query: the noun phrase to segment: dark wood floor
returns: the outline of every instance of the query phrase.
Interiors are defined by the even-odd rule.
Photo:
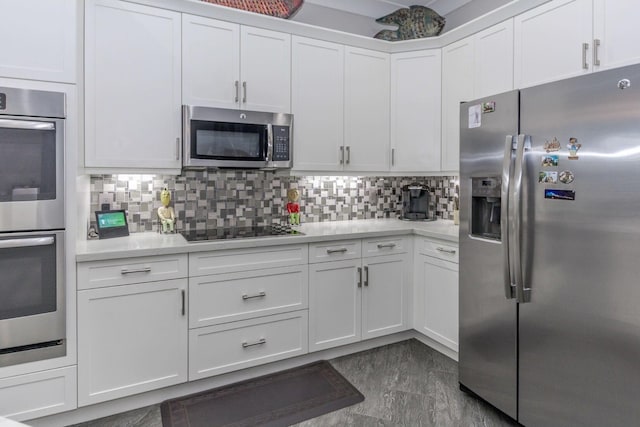
[[[362,403],[295,425],[301,427],[358,426],[367,427],[405,426],[410,427],[435,426],[516,426],[517,424],[485,403],[459,390],[457,363],[415,340],[410,340],[331,360],[331,364],[365,395],[365,399]],[[77,425],[76,427],[162,427],[159,405],[149,407]]]

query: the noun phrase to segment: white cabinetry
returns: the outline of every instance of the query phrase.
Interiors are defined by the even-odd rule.
[[[85,31],[85,168],[96,168],[148,170],[165,170],[176,172],[180,169],[181,105],[181,13],[115,0],[86,0]]]
[[[350,47],[345,47],[345,94],[344,98],[345,118],[344,148],[343,161],[345,171],[381,171],[388,170],[389,164],[389,120],[390,96],[389,92],[390,76],[390,54]]]
[[[76,83],[76,39],[77,23],[76,2],[67,0],[28,1],[22,0],[3,0],[1,5],[2,13],[2,25],[0,25],[0,38],[3,42],[0,52],[0,76],[15,78],[72,83]]]
[[[416,256],[414,270],[414,329],[439,343],[457,352],[458,348],[458,265],[457,246],[447,243],[421,238],[416,238]]]
[[[190,254],[189,302],[190,308],[189,337],[189,379],[194,380],[303,354],[308,351],[307,337],[308,321],[308,249],[306,245],[289,245],[272,247],[205,252]]]
[[[333,242],[311,245],[310,250],[309,284],[310,290],[309,325],[309,343],[310,351],[320,350],[405,330],[407,326],[407,298],[409,262],[405,253],[407,245],[405,237],[394,238]],[[377,251],[365,251],[369,256],[361,258],[363,248],[375,247]]]
[[[640,44],[638,40],[640,36],[640,28],[638,24],[640,20],[640,8],[635,2],[628,0],[594,0],[594,44],[599,40],[600,46],[593,46],[592,50],[596,49],[594,59],[601,61],[599,65],[593,64],[595,70],[600,70],[633,64],[640,63]]]
[[[442,53],[443,70],[442,81],[442,111],[443,117],[442,140],[442,171],[459,171],[459,147],[460,103],[513,89],[513,20],[510,19],[443,48]]]
[[[78,302],[78,395],[79,407],[185,382],[187,378],[187,278],[180,279],[149,281],[143,283],[123,284],[115,281],[108,286],[90,289],[91,279],[87,284],[79,281]],[[101,266],[107,269],[115,267],[120,263],[121,276],[136,277],[143,282],[150,269],[153,274],[153,257],[149,257],[151,267],[135,270],[128,263],[121,260],[80,263],[78,278],[91,277],[101,271]],[[176,255],[179,264],[186,265],[186,255]],[[163,278],[161,272],[154,277]]]
[[[341,151],[343,146],[344,134],[344,45],[295,36],[292,37],[292,110],[295,119],[294,132],[295,147],[293,167],[297,170],[318,171],[334,171],[340,169]]]
[[[390,119],[391,133],[391,170],[407,172],[440,171],[441,130],[441,49],[423,51],[395,54],[391,56],[391,113]]]
[[[184,14],[183,19],[182,59],[183,85],[183,103],[191,105],[273,112],[290,112],[291,46],[291,36],[287,34],[230,23],[207,18]]]

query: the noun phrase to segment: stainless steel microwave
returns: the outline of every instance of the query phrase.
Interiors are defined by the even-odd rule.
[[[289,114],[248,111],[192,106],[184,105],[183,110],[183,168],[219,168],[264,169],[270,170],[292,167],[292,134],[293,116]]]

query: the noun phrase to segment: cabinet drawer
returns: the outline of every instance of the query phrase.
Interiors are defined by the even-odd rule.
[[[308,249],[306,244],[302,245],[288,245],[260,248],[225,250],[197,253],[193,253],[189,255],[189,277],[234,272],[239,272],[244,271],[304,264],[308,264]]]
[[[194,380],[304,354],[308,353],[308,340],[307,336],[308,320],[308,314],[306,310],[243,321],[223,325],[194,329],[190,331],[189,344],[189,380]]]
[[[421,254],[452,262],[458,263],[459,253],[457,245],[434,240],[426,239],[418,239],[418,252]]]
[[[7,378],[0,380],[0,417],[9,417],[14,420],[19,421],[37,418],[71,410],[77,408],[76,379],[76,366],[67,367]]]
[[[385,255],[399,253],[406,253],[408,250],[409,238],[405,237],[390,237],[386,238],[379,238],[363,240],[363,257]]]
[[[239,272],[205,276],[189,279],[190,317],[189,323],[191,328],[195,328],[268,315],[308,308],[308,265],[303,265],[296,266],[257,270],[249,272]]]
[[[336,241],[310,245],[309,250],[309,263],[315,263],[339,260],[357,259],[361,257],[362,249],[360,240],[346,240],[344,241]]]
[[[78,290],[91,289],[103,287],[181,278],[188,277],[188,257],[185,253],[180,255],[173,255],[146,257],[79,263],[77,269]]]

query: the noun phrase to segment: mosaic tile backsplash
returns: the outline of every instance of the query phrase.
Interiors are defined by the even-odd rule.
[[[441,219],[452,219],[457,176],[434,177],[363,177],[341,176],[284,176],[266,171],[187,171],[179,176],[116,175],[92,176],[90,182],[90,226],[95,227],[95,211],[100,210],[99,195],[106,193],[112,202],[111,209],[126,209],[130,232],[152,231],[157,230],[157,209],[161,206],[160,193],[165,186],[172,193],[172,202],[177,218],[177,230],[182,231],[220,227],[267,225],[287,223],[286,193],[289,188],[297,188],[300,193],[301,222],[311,222],[394,217],[399,215],[402,207],[401,198],[401,187],[416,181],[431,188],[432,211]]]

